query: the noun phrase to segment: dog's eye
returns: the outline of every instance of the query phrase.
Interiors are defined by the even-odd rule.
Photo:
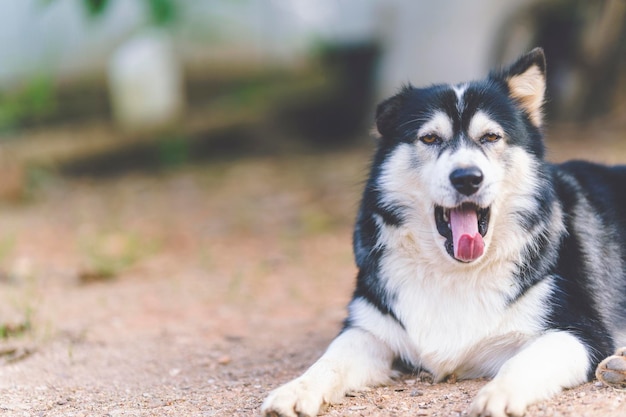
[[[487,133],[483,135],[480,140],[483,143],[491,143],[496,142],[501,139],[501,136],[495,133]]]
[[[420,137],[419,138],[420,141],[428,145],[430,145],[437,144],[441,142],[441,138],[435,134],[427,134]]]

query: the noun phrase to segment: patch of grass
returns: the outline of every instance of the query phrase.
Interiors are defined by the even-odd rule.
[[[33,320],[32,322],[33,311],[31,307],[23,306],[18,309],[22,311],[18,314],[10,314],[14,319],[4,319],[0,324],[0,340],[8,340],[23,337],[30,333],[33,328]],[[14,352],[7,352],[6,355],[13,355]],[[0,356],[5,356],[1,353],[0,351]]]
[[[0,297],[0,342],[18,339],[22,341],[29,340],[36,334],[35,330],[37,326],[36,313],[40,300],[38,285],[28,257],[21,257],[11,262],[10,270],[7,274],[8,280],[1,288]],[[11,237],[0,241],[1,257],[12,258],[9,254],[15,245],[15,238]],[[18,359],[24,352],[19,350],[14,352],[0,353],[1,358],[7,363],[9,356]],[[3,342],[0,348],[7,348]]]
[[[7,236],[0,239],[0,265],[4,264],[7,258],[14,248],[16,243],[15,236]]]
[[[0,339],[7,339],[23,335],[32,329],[32,325],[29,315],[24,321],[17,323],[0,323]]]
[[[113,279],[121,273],[134,265],[140,260],[153,253],[158,249],[158,243],[154,241],[144,238],[134,233],[106,233],[81,242],[81,249],[86,260],[86,266],[79,274],[79,281],[84,284],[101,281],[107,281]]]

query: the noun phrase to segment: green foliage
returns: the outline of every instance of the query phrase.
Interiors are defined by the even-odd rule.
[[[190,156],[189,143],[188,139],[179,135],[173,135],[169,136],[165,136],[158,141],[158,159],[160,164],[167,168],[176,168],[188,162]]]
[[[84,0],[84,5],[88,13],[92,17],[97,17],[103,14],[105,10],[108,6],[110,2],[109,0]]]
[[[153,24],[163,26],[173,23],[177,15],[176,5],[174,0],[144,0],[147,8],[150,14],[150,19]],[[89,16],[93,18],[98,18],[104,15],[111,2],[110,0],[83,0],[84,6]],[[47,1],[51,2],[52,0]]]
[[[29,313],[23,322],[13,324],[7,323],[0,323],[0,339],[7,339],[23,335],[28,332],[32,328],[32,324],[30,319],[30,315]]]
[[[157,25],[164,26],[172,23],[175,19],[177,14],[175,5],[173,0],[146,0],[150,11],[153,23]]]
[[[153,241],[149,241],[139,235],[132,233],[106,233],[101,235],[93,236],[89,240],[81,242],[81,248],[86,260],[86,269],[80,273],[79,279],[82,283],[86,283],[111,280],[124,271],[131,267],[145,257],[157,251],[158,243]]]
[[[47,115],[53,113],[57,106],[54,86],[50,78],[45,76],[39,76],[34,78],[22,88],[14,90],[10,92],[0,93],[0,130],[12,128],[28,120],[34,120]]]

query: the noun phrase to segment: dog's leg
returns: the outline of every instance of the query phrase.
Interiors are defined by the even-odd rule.
[[[559,392],[564,388],[576,386],[586,381],[590,365],[590,361],[587,349],[583,343],[576,337],[566,331],[552,331],[541,336],[525,347],[517,354],[505,362],[493,380],[483,387],[479,392],[470,409],[470,416],[489,416],[493,417],[516,416],[523,416],[528,405],[548,398]]]
[[[387,383],[390,379],[393,354],[390,348],[370,333],[357,328],[348,328],[333,341],[323,356],[301,376],[271,392],[261,407],[262,415],[267,416],[293,417],[316,416],[322,405],[338,401],[349,391]]]
[[[596,376],[598,380],[611,387],[618,389],[626,389],[626,347],[619,348],[615,354],[603,360],[598,366],[596,370]]]

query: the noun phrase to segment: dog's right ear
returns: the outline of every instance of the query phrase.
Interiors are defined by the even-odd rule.
[[[394,135],[396,126],[397,127],[400,114],[400,110],[404,104],[405,100],[405,92],[410,87],[405,87],[401,92],[392,97],[385,100],[378,105],[376,111],[376,127],[379,133],[383,137],[389,137]]]
[[[491,75],[504,80],[508,87],[510,96],[517,101],[520,107],[528,116],[530,120],[535,126],[540,127],[543,121],[542,107],[544,101],[546,86],[546,62],[544,53],[542,48],[536,48],[521,57],[507,69],[498,73]]]

